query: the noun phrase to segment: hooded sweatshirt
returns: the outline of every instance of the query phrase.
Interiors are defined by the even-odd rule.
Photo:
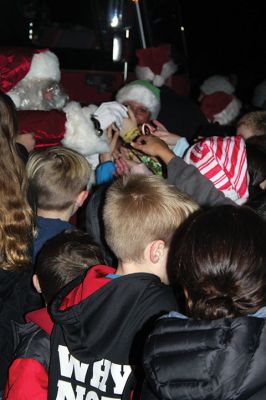
[[[95,400],[130,399],[132,391],[141,380],[139,376],[144,342],[153,321],[165,311],[169,311],[172,307],[176,308],[176,301],[171,288],[161,283],[160,279],[156,275],[145,273],[135,273],[122,276],[117,279],[112,279],[107,276],[116,272],[113,268],[102,265],[97,265],[89,270],[83,279],[78,278],[65,287],[56,297],[51,306],[50,311],[55,324],[51,340],[51,357],[49,379],[49,399],[76,399],[80,400],[91,399]]]

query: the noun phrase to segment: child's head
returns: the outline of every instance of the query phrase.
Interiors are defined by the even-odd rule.
[[[254,111],[248,113],[241,117],[237,123],[237,130],[236,134],[241,136],[245,139],[247,139],[253,136],[257,136],[264,135],[266,134],[266,111]]]
[[[87,191],[87,187],[91,177],[92,171],[91,167],[84,156],[70,149],[62,147],[55,147],[42,150],[36,151],[31,155],[27,164],[27,172],[29,180],[31,194],[34,198],[36,207],[43,210],[54,210],[61,211],[66,210],[74,204],[80,194]]]
[[[197,204],[185,194],[181,192],[175,187],[168,184],[162,178],[154,176],[133,175],[128,178],[120,178],[111,185],[107,191],[103,214],[106,242],[119,260],[125,261],[142,261],[145,248],[150,243],[156,240],[162,240],[167,248],[169,246],[172,236],[175,230],[181,223],[185,219],[198,208]]]
[[[68,230],[60,234],[46,242],[39,254],[35,268],[34,283],[36,288],[38,287],[42,293],[47,304],[49,304],[57,293],[68,283],[84,273],[88,269],[94,265],[103,263],[101,252],[99,248],[92,240],[88,234],[75,229],[76,230]],[[36,277],[37,276],[38,280],[36,283]]]
[[[249,200],[251,200],[257,196],[261,191],[266,189],[266,135],[259,136],[253,136],[246,140],[246,144],[247,162],[249,177]]]
[[[266,248],[265,244],[266,230],[266,222],[248,207],[226,206],[218,206],[206,211],[195,213],[179,228],[174,236],[169,254],[168,272],[170,281],[173,285],[181,285],[185,294],[190,315],[195,318],[208,319],[213,319],[225,317],[234,317],[253,313],[266,304]]]

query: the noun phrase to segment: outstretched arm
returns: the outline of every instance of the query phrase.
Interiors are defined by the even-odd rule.
[[[223,193],[220,190],[216,189],[212,182],[203,176],[196,167],[187,164],[182,158],[175,156],[165,143],[158,138],[151,136],[142,136],[136,143],[132,143],[132,147],[145,153],[152,156],[159,157],[167,166],[167,171],[168,175],[167,179],[169,183],[174,185],[179,189],[187,193],[201,206],[211,206],[225,204],[237,205],[233,201],[225,197]]]

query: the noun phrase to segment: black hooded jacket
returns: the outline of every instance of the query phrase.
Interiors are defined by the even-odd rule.
[[[24,321],[24,314],[40,307],[42,303],[40,296],[35,290],[32,285],[32,271],[26,272],[7,271],[0,268],[0,390],[4,388],[6,380],[8,367],[12,360],[14,345],[12,325],[11,320],[22,324]]]
[[[163,284],[157,276],[145,273],[136,273],[125,275],[115,279],[111,279],[105,275],[109,273],[115,274],[115,270],[109,266],[98,265],[89,270],[84,279],[79,278],[62,290],[51,305],[50,311],[55,324],[51,339],[51,356],[49,376],[49,399],[79,398],[84,399],[125,399],[129,400],[141,365],[144,343],[152,324],[157,317],[176,307],[176,301],[171,288]]]

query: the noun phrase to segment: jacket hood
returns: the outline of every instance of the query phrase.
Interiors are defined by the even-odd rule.
[[[27,322],[32,322],[39,326],[41,328],[47,333],[48,333],[50,336],[54,325],[52,320],[49,314],[48,313],[47,307],[40,309],[31,312],[27,314],[25,318]]]
[[[125,359],[125,348],[128,353],[132,345],[132,338],[151,315],[158,316],[160,311],[155,299],[161,299],[165,312],[173,308],[174,296],[169,294],[168,288],[160,282],[159,278],[152,274],[136,273],[122,276],[117,279],[109,279],[105,274],[116,273],[113,268],[101,265],[90,268],[85,277],[80,277],[63,289],[51,304],[50,311],[57,328],[62,330],[63,336],[70,353],[83,362],[87,362],[97,359],[106,358],[118,363],[123,363]],[[158,284],[166,288],[166,293],[158,289]],[[149,297],[145,292],[149,286]],[[133,355],[135,357],[140,355]]]

